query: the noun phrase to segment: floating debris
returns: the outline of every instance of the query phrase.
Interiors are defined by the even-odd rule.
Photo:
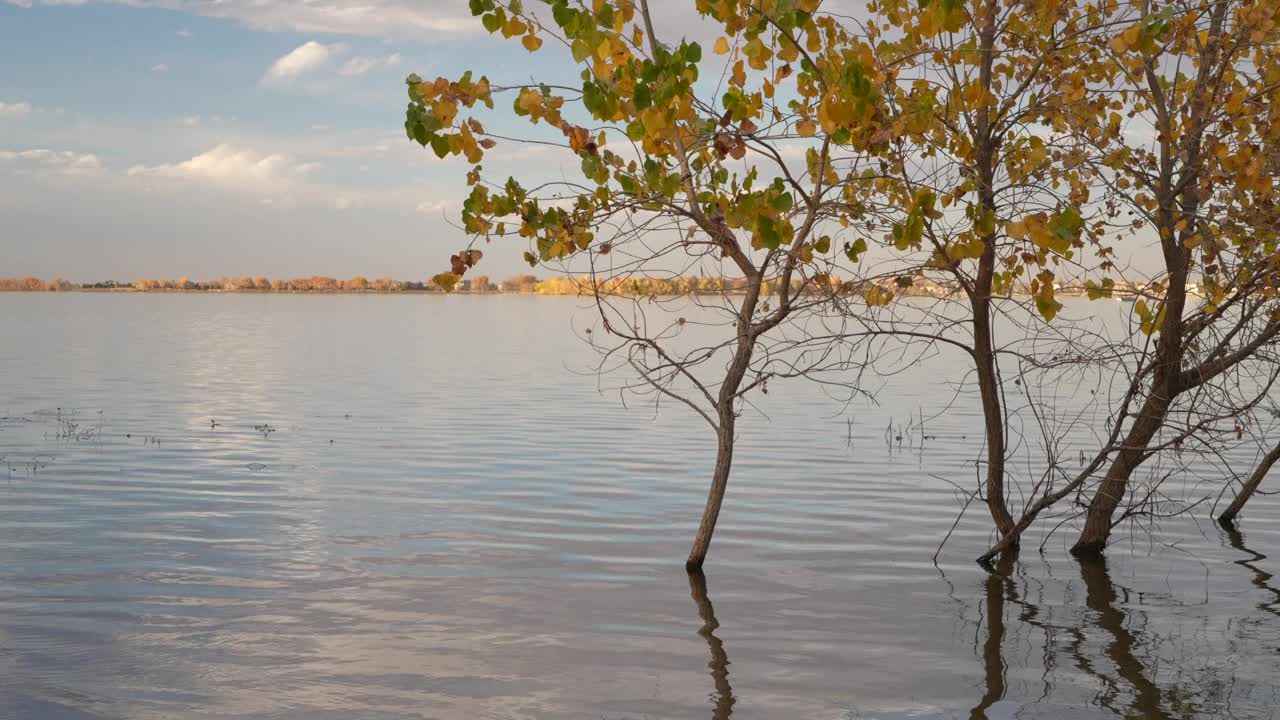
[[[248,463],[246,466],[249,470],[254,471],[261,471],[267,469],[268,466],[266,464],[254,462],[255,463]]]

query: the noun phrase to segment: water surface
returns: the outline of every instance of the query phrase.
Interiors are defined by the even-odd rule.
[[[12,294],[0,298],[0,584],[0,718],[884,718],[1273,717],[1280,669],[1280,503],[1258,496],[1234,535],[1206,521],[1207,510],[1162,522],[1156,534],[1122,535],[1105,565],[1082,565],[1067,557],[1068,529],[1036,551],[1046,527],[1007,575],[988,575],[970,561],[991,537],[982,511],[965,514],[936,565],[930,558],[962,505],[951,482],[973,485],[981,422],[976,402],[963,399],[929,422],[934,439],[917,449],[886,442],[886,425],[943,408],[956,391],[958,358],[937,357],[884,384],[879,405],[861,400],[844,409],[810,386],[778,386],[741,423],[740,453],[705,578],[689,578],[681,566],[704,499],[714,443],[700,419],[676,407],[625,406],[587,371],[593,357],[572,332],[586,320],[572,298],[512,297]]]

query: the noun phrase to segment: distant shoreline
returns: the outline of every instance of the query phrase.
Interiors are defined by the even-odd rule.
[[[441,296],[495,297],[504,296],[537,297],[582,297],[591,295],[586,293],[491,290],[487,291],[457,290],[447,292],[437,289],[417,289],[365,290],[349,289],[304,290],[212,289],[141,289],[129,287],[107,288],[92,288],[73,287],[54,290],[38,289],[0,289],[0,294],[52,294],[79,293],[173,295],[222,295],[357,296],[367,295],[388,296],[406,295],[423,296]],[[608,295],[627,297],[652,297],[711,296],[715,295],[730,296],[742,295],[743,291],[739,289],[643,294],[615,292]],[[946,300],[958,297],[959,293],[935,294],[920,292],[899,292],[899,298],[915,297]],[[1060,298],[1087,298],[1086,292],[1073,290],[1058,291],[1056,296]],[[1011,294],[994,296],[998,299],[1028,299],[1035,296],[1028,293],[1016,292]],[[1116,294],[1111,299],[1118,300],[1129,297]]]
[[[57,278],[47,281],[32,277],[0,278],[0,292],[46,293],[51,292],[185,294],[324,295],[442,295],[495,296],[503,295],[576,297],[593,296],[593,282],[588,278],[555,277],[540,279],[531,275],[519,275],[495,284],[486,276],[463,280],[449,292],[428,282],[404,281],[381,278],[371,281],[361,277],[345,280],[324,276],[283,280],[245,277],[193,282],[187,279],[122,282],[73,283]],[[745,281],[737,278],[681,276],[614,281],[599,284],[598,289],[602,295],[632,297],[731,296],[745,293]],[[960,289],[917,278],[913,284],[903,286],[899,279],[842,283],[839,292],[863,293],[873,286],[879,286],[896,297],[953,298],[964,294]],[[1109,286],[1102,296],[1116,299],[1149,296],[1145,287],[1117,283]],[[1096,288],[1071,284],[1057,288],[1055,295],[1061,298],[1097,296]],[[1025,299],[1035,297],[1027,288],[1014,288],[995,297]],[[764,294],[773,295],[779,291],[774,282],[768,282]]]

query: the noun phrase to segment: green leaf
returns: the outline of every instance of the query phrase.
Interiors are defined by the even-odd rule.
[[[1051,322],[1064,305],[1057,301],[1050,295],[1041,294],[1036,296],[1036,301],[1037,309],[1042,316],[1047,322]]]
[[[1074,208],[1068,208],[1054,218],[1050,223],[1050,229],[1058,242],[1054,244],[1053,250],[1063,252],[1069,249],[1070,243],[1078,238],[1083,227],[1083,220],[1079,212]]]
[[[867,245],[865,239],[860,238],[851,244],[846,243],[845,250],[846,255],[850,261],[855,263],[858,261],[859,255],[867,250]]]
[[[783,239],[777,222],[767,216],[761,216],[757,222],[757,236],[758,242],[761,246],[770,250],[776,250],[781,246]]]
[[[634,101],[637,110],[644,110],[652,105],[652,96],[650,87],[646,84],[641,83],[636,85],[634,95]]]
[[[430,144],[434,153],[438,158],[443,159],[449,155],[450,149],[448,139],[442,135],[434,135],[430,140]]]
[[[1115,283],[1111,278],[1104,278],[1100,284],[1090,280],[1086,282],[1086,291],[1087,295],[1090,300],[1096,300],[1108,297],[1111,297],[1113,288]]]

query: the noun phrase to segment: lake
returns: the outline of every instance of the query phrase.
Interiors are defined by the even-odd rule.
[[[575,299],[531,297],[168,295],[67,293],[0,295],[0,583],[0,718],[277,718],[281,719],[670,718],[1270,718],[1280,706],[1280,497],[1256,496],[1234,534],[1212,524],[1207,505],[1147,532],[1120,530],[1106,565],[1081,565],[1066,554],[1072,531],[1034,530],[1010,576],[989,575],[971,561],[991,537],[985,508],[970,508],[934,564],[933,554],[963,505],[951,482],[974,486],[982,423],[976,397],[951,403],[964,360],[938,356],[884,382],[877,402],[837,403],[812,386],[778,383],[741,422],[739,452],[704,580],[687,577],[682,565],[704,501],[715,445],[709,429],[685,408],[621,402],[616,379],[590,373],[594,355],[574,334],[590,318]],[[886,429],[924,413],[933,440],[897,443]]]

